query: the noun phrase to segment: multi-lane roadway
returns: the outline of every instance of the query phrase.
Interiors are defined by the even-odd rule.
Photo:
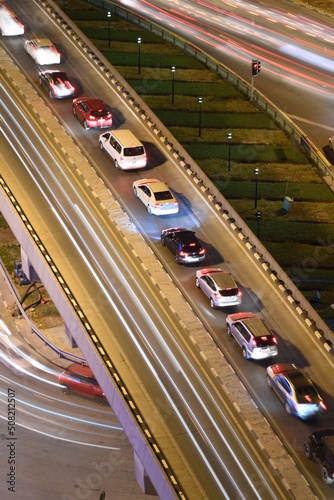
[[[328,138],[334,134],[334,123],[332,109],[334,93],[334,64],[333,59],[334,19],[290,1],[268,1],[264,2],[231,0],[224,2],[216,0],[201,1],[153,0],[120,0],[123,6],[130,9],[190,41],[250,82],[251,60],[255,58],[261,60],[261,72],[254,80],[254,86],[289,116],[309,137],[319,149],[328,148]]]
[[[308,477],[318,495],[325,497],[329,490],[321,482],[318,468],[301,457],[304,434],[315,425],[329,425],[333,417],[333,383],[327,374],[333,369],[332,362],[315,339],[311,337],[272,283],[262,275],[258,266],[191,183],[186,174],[178,169],[154,135],[150,134],[98,74],[95,68],[51,22],[46,22],[36,7],[38,23],[33,25],[25,2],[16,2],[15,9],[27,26],[27,35],[44,34],[50,37],[65,56],[62,65],[77,83],[80,94],[97,95],[110,105],[114,115],[114,127],[129,127],[144,142],[148,153],[149,167],[145,172],[119,172],[97,146],[99,131],[86,131],[73,116],[70,101],[50,101],[38,84],[37,68],[22,50],[22,39],[4,40],[5,46],[32,84],[80,147],[130,217],[129,231],[133,230],[132,224],[142,233],[153,251],[152,260],[159,258],[251,393],[259,407],[275,428]],[[61,165],[35,121],[30,129],[28,116],[26,122],[8,93],[2,101],[3,132],[19,153],[20,162],[7,164],[8,175],[36,229],[41,232],[43,241],[54,252],[56,261],[110,352],[122,359],[128,373],[127,380],[131,388],[131,376],[139,382],[152,397],[157,413],[151,423],[153,432],[159,433],[159,425],[162,420],[194,471],[202,490],[211,498],[222,496],[273,497],[284,496],[281,487],[256,448],[252,435],[245,430],[239,416],[187,336],[184,330],[138,266],[116,230],[96,203],[82,187],[74,174]],[[225,312],[211,310],[206,298],[195,286],[195,268],[177,266],[169,253],[159,241],[162,228],[180,225],[194,229],[207,249],[207,266],[219,266],[233,273],[244,293],[243,310],[249,310],[262,315],[279,338],[279,361],[289,361],[307,369],[322,391],[328,410],[317,424],[305,424],[285,414],[284,409],[267,387],[265,381],[265,365],[245,361],[233,340],[226,337]],[[145,176],[158,177],[169,184],[180,202],[179,215],[166,218],[150,217],[141,203],[133,196],[132,181]],[[120,313],[116,316],[112,301]]]

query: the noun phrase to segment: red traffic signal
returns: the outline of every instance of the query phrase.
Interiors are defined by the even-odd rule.
[[[257,59],[253,59],[252,62],[251,70],[252,74],[252,76],[257,76],[259,71],[259,61]]]
[[[251,68],[251,72],[252,76],[257,76],[258,74],[261,70],[261,61],[260,61],[256,59],[252,59]]]

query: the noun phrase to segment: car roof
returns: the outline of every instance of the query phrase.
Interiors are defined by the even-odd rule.
[[[188,229],[184,228],[180,228],[176,227],[174,228],[167,228],[162,231],[165,234],[176,233],[180,233],[186,231],[188,231]]]
[[[95,378],[93,373],[89,366],[77,364],[76,363],[67,367],[67,369],[62,373],[67,374],[71,374],[71,373],[80,375],[84,376],[88,378]]]
[[[142,144],[140,140],[133,134],[131,130],[127,129],[119,129],[111,131],[113,136],[115,137],[115,139],[121,143],[123,147],[128,148],[142,146]],[[160,182],[159,180],[155,179],[143,179],[144,183],[147,182],[147,183],[154,182]],[[138,183],[141,184],[141,182]]]
[[[68,80],[67,73],[63,71],[50,71],[47,73],[49,73],[55,82],[59,79],[62,80]]]
[[[167,185],[164,183],[160,181],[156,181],[158,182],[152,182],[148,183],[150,187],[153,192],[157,192],[170,191]]]
[[[277,374],[281,373],[288,376],[288,374],[295,372],[300,372],[300,371],[295,365],[286,363],[280,363],[271,366],[268,368],[271,368],[274,373]]]
[[[237,288],[237,286],[234,279],[230,273],[221,270],[220,272],[209,273],[219,288],[223,289],[228,288]]]
[[[289,379],[296,389],[306,387],[314,387],[313,384],[309,378],[299,370],[294,370],[296,371],[292,371],[284,373],[285,377]]]
[[[184,230],[176,231],[175,231],[182,242],[187,243],[198,242],[198,240],[194,232],[186,229],[182,229]]]
[[[238,312],[240,313],[236,313],[228,315],[228,318],[232,320],[233,321],[243,321],[247,319],[256,318],[256,316],[254,313],[250,312]]]
[[[262,319],[255,316],[253,317],[249,317],[242,320],[242,323],[246,325],[246,326],[253,336],[253,337],[257,337],[270,336],[274,334],[271,331],[263,321]]]
[[[78,101],[81,102],[87,103],[91,109],[96,110],[105,109],[106,107],[102,100],[92,97],[82,97],[84,98],[79,98]]]
[[[42,46],[53,45],[50,39],[46,38],[41,38],[43,39],[32,39],[28,41],[33,42],[35,42],[37,45]]]

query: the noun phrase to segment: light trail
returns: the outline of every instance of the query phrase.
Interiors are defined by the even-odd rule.
[[[60,205],[60,201],[55,199],[57,210],[50,204],[55,195],[55,188],[51,192],[50,187],[46,186],[49,191],[44,191],[41,187],[45,182],[44,176],[35,168],[33,159],[25,149],[20,152],[23,147],[22,143],[18,143],[18,148],[13,150],[25,167],[31,178],[45,199],[74,246],[108,300],[136,347],[141,356],[184,428],[219,489],[225,498],[229,497],[219,476],[215,471],[208,458],[199,444],[177,405],[168,391],[161,377],[134,334],[132,330],[137,330],[150,348],[161,371],[171,384],[175,392],[182,400],[192,421],[199,430],[201,438],[214,455],[221,468],[229,478],[239,496],[244,498],[238,484],[239,479],[234,479],[225,463],[225,459],[220,453],[197,416],[194,408],[184,397],[178,383],[171,376],[167,368],[153,348],[141,327],[128,308],[123,304],[131,323],[121,314],[119,307],[111,297],[109,292],[110,288],[117,297],[117,291],[113,284],[107,280],[109,291],[100,277],[107,279],[104,267],[97,263],[94,255],[79,231],[76,222],[71,220],[71,215],[67,213],[66,208]],[[184,370],[173,355],[173,365],[178,367],[189,387],[188,398],[193,394],[209,419],[220,440],[228,450],[235,463],[238,470],[238,476],[242,475],[257,498],[261,498],[247,471],[236,455],[217,423],[208,409],[209,405],[205,404]],[[38,134],[27,119],[26,127],[22,127],[22,123],[16,125],[30,144],[26,130],[31,130],[40,146],[30,145],[39,160],[50,176],[68,204],[72,206],[76,194],[70,184],[67,191],[56,177],[55,171],[63,172],[61,167],[55,159],[51,162],[45,161],[41,153],[42,148],[49,154],[47,147],[40,139]],[[210,403],[221,416],[253,467],[257,468],[255,462],[212,395],[208,391],[202,379],[181,350],[180,346],[175,341],[175,346],[195,378],[210,399]],[[94,241],[102,249],[105,256],[114,267],[114,272],[119,272],[119,265],[114,264],[105,248],[101,247],[100,239],[92,228],[100,226],[94,218],[88,225],[89,230]],[[150,326],[155,338],[161,341],[162,335],[140,303],[138,310]],[[97,273],[72,235],[74,229],[98,269]],[[275,494],[258,469],[263,485],[267,486],[267,492],[275,499]],[[10,144],[16,143],[17,139],[13,134],[12,140],[5,135]],[[17,108],[15,101],[7,94],[13,105]],[[36,172],[40,175],[41,186],[36,177]],[[168,335],[161,318],[158,319]],[[89,217],[93,217],[84,204]],[[71,230],[66,226],[70,223]],[[123,261],[123,268],[127,267]]]

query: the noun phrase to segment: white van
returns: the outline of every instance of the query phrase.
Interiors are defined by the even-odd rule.
[[[114,161],[116,168],[125,170],[130,169],[137,169],[146,167],[147,161],[146,151],[143,145],[134,135],[130,130],[121,129],[116,131],[109,131],[100,135],[99,140],[100,149],[107,152]]]
[[[24,25],[20,23],[20,22],[12,12],[8,10],[5,6],[0,6],[0,29],[3,36],[13,36],[20,35],[24,34]]]

